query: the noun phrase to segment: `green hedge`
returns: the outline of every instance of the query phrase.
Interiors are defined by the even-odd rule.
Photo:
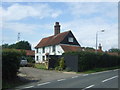
[[[84,71],[89,70],[95,68],[104,68],[109,67],[120,66],[120,56],[117,56],[109,55],[105,53],[98,53],[90,52],[86,52],[80,51],[82,52],[70,52],[64,53],[64,55],[68,54],[73,55],[78,55],[78,67],[79,71]]]
[[[24,52],[18,51],[14,49],[3,49],[2,52],[2,77],[3,81],[12,80],[16,78],[18,70],[20,66],[20,57],[24,55]]]

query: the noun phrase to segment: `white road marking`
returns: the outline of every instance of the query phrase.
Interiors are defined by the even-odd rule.
[[[29,87],[24,87],[27,88],[31,88],[35,86],[27,86]]]
[[[74,76],[71,78],[77,78],[79,76]]]
[[[91,85],[87,87],[81,90],[85,90],[94,86],[96,85]]]
[[[51,83],[52,82],[47,82],[43,83],[36,85],[39,86]]]
[[[115,76],[110,78],[109,78],[102,81],[102,82],[106,82],[107,81],[115,78],[119,76]]]
[[[56,80],[58,81],[62,81],[67,79],[59,79],[61,80]]]
[[[85,74],[82,76],[87,76],[89,74]]]

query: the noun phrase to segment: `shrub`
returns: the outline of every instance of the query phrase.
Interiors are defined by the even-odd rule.
[[[65,67],[64,57],[61,57],[59,62],[59,66],[60,70],[63,70]]]
[[[68,72],[73,71],[71,69],[67,67],[67,68],[64,70]]]
[[[60,70],[60,68],[61,67],[57,66],[56,65],[55,70]]]
[[[18,51],[13,49],[3,49],[2,52],[2,78],[4,81],[8,80],[12,80],[16,78],[18,70],[20,66],[20,59],[21,55],[22,55],[24,54],[20,52],[22,51]]]
[[[72,55],[78,55],[78,70],[80,71],[84,71],[89,70],[95,68],[102,68],[111,67],[120,66],[120,56],[115,56],[104,53],[98,53],[90,52],[86,52],[80,51],[82,52],[69,52],[62,54],[65,55],[67,54]]]
[[[35,59],[34,61],[32,57],[26,57],[27,61],[30,63],[35,63]]]

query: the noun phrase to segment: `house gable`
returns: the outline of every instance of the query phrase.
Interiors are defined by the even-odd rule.
[[[48,37],[42,39],[35,48],[39,48],[43,47],[56,45],[60,43],[62,40],[63,42],[63,40],[67,35],[70,31],[66,31],[68,32],[59,33],[59,34]]]
[[[76,45],[80,46],[80,45],[76,39],[71,31],[69,31],[69,32],[65,37],[60,43],[61,44]],[[70,41],[69,40],[69,39],[74,39]]]

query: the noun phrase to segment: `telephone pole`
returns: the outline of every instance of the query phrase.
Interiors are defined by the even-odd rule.
[[[17,42],[21,41],[20,40],[20,33],[18,33],[17,38]]]

